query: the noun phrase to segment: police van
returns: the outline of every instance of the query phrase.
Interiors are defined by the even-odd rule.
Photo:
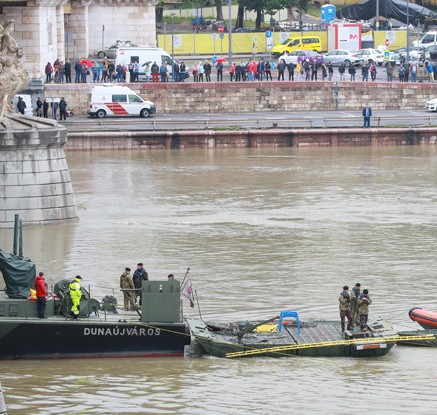
[[[138,77],[140,82],[148,81],[145,72],[145,68],[148,63],[150,66],[155,62],[159,67],[163,63],[167,64],[168,75],[172,75],[173,61],[171,57],[167,52],[160,48],[134,47],[122,47],[117,50],[115,61],[115,65],[122,65],[127,66],[133,63],[139,63],[139,72]]]
[[[104,85],[92,87],[88,108],[88,114],[91,116],[95,116],[98,118],[103,118],[107,116],[138,116],[146,118],[156,113],[156,107],[151,101],[145,100],[139,96],[129,88],[125,86],[119,86],[111,84],[102,84]]]

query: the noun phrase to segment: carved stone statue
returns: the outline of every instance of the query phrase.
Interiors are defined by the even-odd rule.
[[[9,103],[13,96],[15,95],[27,85],[29,80],[27,72],[23,69],[21,60],[23,55],[22,50],[16,41],[11,35],[15,25],[13,20],[9,20],[0,25],[0,121],[2,120],[5,111],[10,109]]]

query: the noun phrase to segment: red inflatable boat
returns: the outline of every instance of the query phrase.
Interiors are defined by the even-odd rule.
[[[425,329],[437,329],[437,312],[430,311],[424,310],[420,308],[414,308],[409,311],[409,316],[412,320],[417,322]]]

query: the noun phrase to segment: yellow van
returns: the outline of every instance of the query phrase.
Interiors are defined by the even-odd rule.
[[[314,36],[304,36],[302,37],[294,37],[274,46],[271,52],[273,56],[280,56],[287,52],[292,52],[299,49],[304,50],[312,50],[317,52],[321,52],[322,48],[322,43],[320,37]]]

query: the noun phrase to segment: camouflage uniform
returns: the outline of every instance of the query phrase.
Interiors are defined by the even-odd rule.
[[[351,299],[350,310],[354,325],[358,325],[360,321],[359,315],[358,312],[358,299],[359,299],[361,295],[360,286],[355,285],[357,286],[353,287],[350,293],[351,295]]]
[[[348,322],[347,329],[349,330],[353,328],[353,322],[352,317],[350,312],[350,308],[351,294],[348,290],[349,289],[344,290],[340,293],[339,300],[339,305],[341,324],[341,328],[343,332],[345,329],[345,319],[347,316]]]
[[[134,286],[132,278],[129,271],[125,270],[121,275],[120,278],[120,287],[121,289],[125,289],[134,290]],[[124,297],[124,308],[126,311],[135,309],[135,292],[133,291],[123,291]]]
[[[367,294],[363,294],[363,296],[359,299],[358,300],[358,305],[357,309],[359,316],[360,329],[363,331],[366,329],[367,325],[369,309],[369,305],[373,302]]]

